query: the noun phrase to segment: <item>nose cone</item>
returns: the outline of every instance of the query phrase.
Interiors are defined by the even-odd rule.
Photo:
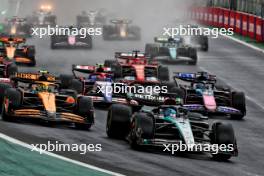
[[[176,59],[177,57],[177,49],[175,48],[169,48],[170,55],[172,59]]]
[[[13,59],[15,55],[15,52],[16,48],[12,47],[7,47],[6,50],[7,58],[9,59]]]
[[[212,112],[216,111],[217,105],[216,107],[216,102],[214,96],[210,95],[203,95],[204,104],[207,110]]]
[[[39,93],[38,94],[38,95],[42,102],[45,110],[49,113],[51,114],[56,113],[55,95],[53,93],[45,92],[41,92]]]
[[[56,117],[56,112],[49,112],[48,110],[47,115],[47,117],[51,119],[55,119]]]

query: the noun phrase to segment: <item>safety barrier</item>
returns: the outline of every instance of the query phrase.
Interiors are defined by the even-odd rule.
[[[191,17],[192,19],[197,21],[202,24],[210,26],[219,27],[229,28],[233,28],[235,33],[245,36],[247,36],[258,41],[259,42],[264,42],[264,19],[260,17],[250,14],[246,13],[218,7],[193,7],[191,10]]]

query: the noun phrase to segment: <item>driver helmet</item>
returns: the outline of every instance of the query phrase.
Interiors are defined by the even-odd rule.
[[[36,87],[36,91],[49,91],[49,86],[44,84],[41,84]]]
[[[176,117],[177,113],[175,109],[171,108],[166,108],[163,113],[164,113],[164,117]]]
[[[203,83],[200,83],[196,84],[196,89],[204,89],[204,84]]]
[[[171,37],[169,37],[168,40],[169,43],[173,43],[174,41],[175,40]]]

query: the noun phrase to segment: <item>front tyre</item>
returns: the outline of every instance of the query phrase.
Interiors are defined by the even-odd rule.
[[[110,108],[108,112],[106,130],[107,134],[109,138],[125,138],[129,132],[130,120],[132,113],[131,107],[125,105],[119,104],[113,104]]]
[[[211,143],[212,144],[216,144],[219,146],[223,144],[226,146],[231,145],[233,146],[234,150],[234,151],[221,152],[216,154],[212,154],[213,158],[217,160],[224,161],[228,160],[232,157],[232,153],[230,152],[235,152],[236,148],[236,140],[234,132],[232,125],[227,123],[215,122],[212,126],[212,130],[210,135]]]

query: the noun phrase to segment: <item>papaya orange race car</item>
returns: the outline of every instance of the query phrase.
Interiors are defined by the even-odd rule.
[[[45,71],[41,71],[38,73],[17,73],[11,80],[12,82],[8,84],[4,83],[0,83],[0,95],[2,114],[2,119],[8,121],[16,119],[38,119],[52,124],[56,122],[75,124],[75,127],[81,129],[89,129],[94,122],[94,110],[93,103],[91,98],[79,95],[73,90],[66,89],[60,89],[60,85],[56,78],[52,75]]]
[[[2,43],[2,45],[0,48],[0,63],[4,61],[2,60],[8,60],[13,61],[18,64],[24,64],[30,66],[34,66],[36,65],[35,54],[35,48],[36,47],[27,45],[19,46],[27,41],[26,40],[25,38],[15,37],[8,37],[4,36],[0,38],[0,43]]]

